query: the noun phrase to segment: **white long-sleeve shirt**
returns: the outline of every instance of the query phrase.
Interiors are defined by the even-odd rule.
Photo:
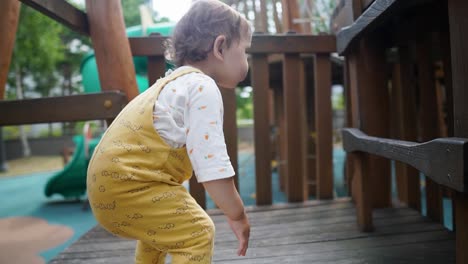
[[[203,182],[231,177],[235,174],[227,152],[223,130],[223,103],[220,91],[213,79],[206,75],[198,72],[193,72],[182,76],[168,83],[162,90],[155,104],[153,115],[154,125],[156,130],[166,143],[175,148],[179,148],[185,145],[198,182]],[[186,67],[186,66],[176,69],[174,73]]]

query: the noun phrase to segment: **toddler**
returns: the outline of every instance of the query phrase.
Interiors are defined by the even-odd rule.
[[[200,0],[195,2],[175,27],[168,49],[171,59],[179,68],[169,72],[146,91],[135,98],[125,107],[109,127],[96,148],[88,168],[87,187],[90,205],[97,220],[103,228],[116,235],[137,240],[135,263],[164,263],[166,254],[171,254],[173,263],[212,263],[215,227],[211,219],[181,184],[191,177],[193,171],[216,204],[223,211],[232,230],[239,242],[237,254],[244,257],[248,246],[250,228],[243,204],[233,182],[234,171],[227,154],[223,131],[223,105],[219,87],[233,88],[247,75],[248,65],[245,50],[250,46],[251,34],[249,23],[236,11],[218,0]]]

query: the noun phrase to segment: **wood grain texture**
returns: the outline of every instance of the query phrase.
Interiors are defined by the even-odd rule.
[[[126,94],[128,99],[131,100],[139,94],[138,87],[137,87],[135,70],[128,40],[126,34],[121,5],[119,0],[96,1],[90,0],[86,0],[86,11],[87,11],[91,37],[97,63],[100,83],[103,90],[120,90]]]
[[[392,11],[394,10],[398,2],[403,2],[400,0],[377,0],[366,10],[349,26],[344,28],[338,32],[337,37],[337,49],[338,53],[342,54],[346,52],[352,44],[356,42],[359,38],[361,36],[377,27],[377,25],[390,16]]]
[[[254,112],[254,125],[255,165],[256,199],[257,205],[266,205],[272,203],[272,183],[271,158],[270,121],[268,100],[269,96],[269,71],[267,57],[266,55],[253,55],[251,61],[251,77],[253,90]]]
[[[349,152],[359,151],[368,153],[394,160],[401,161],[414,167],[436,182],[460,192],[466,191],[465,180],[467,173],[464,162],[468,145],[468,139],[456,138],[440,138],[424,143],[418,143],[406,141],[381,138],[369,136],[357,129],[347,128],[343,130],[343,148]]]
[[[0,10],[0,37],[1,35],[0,44],[0,101],[4,98],[6,84],[7,82],[10,65],[14,47],[16,33],[18,24],[20,8],[20,3],[16,0],[6,0],[2,3],[2,7]]]
[[[127,102],[125,94],[115,91],[108,91],[100,93],[55,97],[31,99],[17,100],[0,101],[0,113],[7,113],[0,115],[0,126],[41,123],[64,122],[104,119],[111,119],[115,118]]]
[[[306,159],[303,150],[306,146],[303,140],[307,125],[303,118],[305,115],[305,99],[301,91],[301,71],[302,69],[299,54],[285,54],[283,64],[283,76],[284,98],[285,120],[286,133],[284,138],[286,145],[286,171],[287,169],[286,190],[287,198],[289,202],[300,202],[306,199],[304,191],[306,187],[307,178],[304,171]]]
[[[459,137],[468,138],[468,104],[465,102],[468,97],[468,52],[466,48],[468,45],[468,34],[465,33],[468,26],[468,18],[466,15],[468,12],[468,2],[463,0],[448,0],[449,25],[450,29],[451,65],[452,79],[453,103],[454,129],[454,136]],[[468,199],[464,196],[457,195],[455,203],[455,221],[457,256],[457,264],[468,263],[468,231]],[[468,181],[466,178],[463,184],[467,185]]]
[[[316,54],[314,71],[315,87],[315,116],[316,138],[316,177],[317,189],[316,194],[318,199],[329,199],[333,198],[333,138],[332,116],[331,93],[331,69],[330,54]]]
[[[397,263],[431,264],[446,263],[451,264],[455,263],[454,240],[453,234],[445,230],[440,224],[429,221],[413,210],[402,208],[392,208],[375,210],[375,232],[363,233],[358,230],[355,221],[355,210],[351,203],[347,200],[308,203],[278,207],[273,206],[252,208],[248,209],[251,226],[251,238],[246,257],[238,257],[235,253],[237,242],[235,237],[230,230],[224,216],[217,212],[208,211],[216,225],[215,251],[213,263],[240,263],[247,264],[262,263],[266,264],[275,263],[378,263],[390,264]],[[135,242],[114,237],[98,226],[87,233],[78,241],[54,259],[50,264],[69,263],[77,264],[118,263],[131,263],[133,258]]]

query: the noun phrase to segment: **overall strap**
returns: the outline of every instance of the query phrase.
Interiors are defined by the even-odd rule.
[[[159,94],[163,87],[165,87],[167,83],[168,83],[184,75],[195,72],[201,73],[203,72],[193,67],[189,67],[187,68],[173,73],[168,76],[158,80],[155,84],[157,86],[155,94],[156,99],[159,95]]]

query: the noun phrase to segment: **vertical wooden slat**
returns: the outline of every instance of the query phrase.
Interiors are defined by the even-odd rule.
[[[360,73],[358,82],[359,92],[359,106],[360,128],[367,134],[380,137],[389,137],[389,105],[387,83],[387,70],[385,58],[385,50],[382,39],[378,36],[375,36],[370,39],[364,39],[359,50],[359,55],[362,62],[361,67],[357,69]],[[368,165],[369,169],[373,204],[373,208],[391,207],[391,188],[390,161],[380,157],[370,156]]]
[[[235,171],[235,177],[234,175],[235,185],[239,191],[238,162],[238,140],[237,127],[236,108],[237,110],[235,89],[229,88],[220,88],[221,93],[223,98],[224,110],[224,121],[223,126],[225,138],[228,154],[230,158],[231,163]]]
[[[203,209],[206,209],[206,195],[205,190],[202,184],[197,182],[196,177],[195,175],[192,175],[189,182],[189,190],[191,195]]]
[[[86,9],[88,16],[91,37],[96,57],[98,68],[100,82],[103,90],[120,90],[126,94],[129,101],[139,94],[136,81],[134,65],[127,36],[126,35],[121,5],[119,0],[96,1],[90,0],[86,0]]]
[[[2,7],[0,10],[0,73],[0,100],[4,99],[5,88],[7,81],[8,74],[15,42],[15,37],[17,29],[19,17],[20,6],[20,2],[16,0],[6,0],[2,2]]]
[[[277,164],[279,176],[279,183],[281,191],[286,191],[286,181],[287,175],[286,158],[286,129],[284,109],[284,92],[282,87],[277,87],[274,93],[275,115],[276,122],[277,126],[277,140],[278,144],[276,145],[277,151]]]
[[[426,43],[427,39],[417,41],[415,47],[418,77],[419,92],[420,98],[420,109],[419,113],[420,117],[420,138],[423,142],[432,140],[439,137],[439,125],[436,121],[438,116],[437,109],[437,94],[435,84],[433,67],[431,57],[430,43]],[[437,183],[426,177],[426,193],[427,215],[434,220],[439,221],[443,218],[442,211],[442,198],[441,191],[437,184]]]
[[[307,167],[307,174],[308,196],[317,196],[316,171],[316,148],[315,107],[315,80],[313,72],[314,72],[314,57],[304,57],[303,60],[306,74],[305,77],[306,98],[307,128],[306,134],[307,138]]]
[[[450,31],[451,57],[452,73],[453,101],[454,123],[454,136],[468,138],[468,105],[466,102],[468,98],[468,50],[465,48],[468,47],[468,34],[465,33],[468,26],[468,2],[464,0],[448,0],[448,4]],[[468,200],[465,196],[457,195],[455,203],[456,251],[456,260],[457,264],[468,263],[468,231]]]
[[[302,123],[305,107],[304,102],[305,98],[301,97],[301,62],[299,54],[285,54],[283,62],[283,78],[286,133],[285,137],[287,162],[287,175],[286,186],[288,202],[297,202],[304,201],[306,198],[304,191],[306,188],[306,178],[304,174],[304,167],[305,157],[303,155],[303,150],[305,147],[303,140],[304,136],[303,133],[305,124]]]
[[[316,54],[315,59],[314,75],[315,77],[315,110],[316,138],[316,168],[317,198],[320,199],[329,199],[333,198],[333,149],[332,134],[333,136],[332,119],[331,92],[331,71],[330,54]]]
[[[350,70],[349,59],[345,58],[343,71],[344,77],[344,89],[346,113],[346,127],[355,127],[353,124],[353,114],[352,110],[353,108],[351,98],[351,86],[350,73],[349,75]],[[348,195],[353,197],[353,193],[351,188],[353,168],[353,163],[349,155],[346,155],[345,166],[345,182],[347,185]]]
[[[269,99],[269,77],[267,56],[263,54],[254,54],[252,57],[251,78],[254,91],[253,99],[254,103],[254,130],[255,140],[256,184],[256,201],[257,205],[268,205],[272,203],[271,161],[270,123],[268,97]]]
[[[352,179],[351,186],[353,198],[356,205],[358,226],[363,231],[369,231],[373,230],[372,215],[372,196],[370,192],[371,183],[369,177],[370,176],[368,163],[369,155],[362,153],[348,153],[348,159],[350,164],[348,168],[348,172]],[[359,93],[359,82],[363,77],[360,71],[362,61],[359,60],[359,54],[351,54],[348,56],[349,82],[350,87],[349,89],[350,103],[348,106],[347,110],[351,112],[352,121],[351,122],[352,127],[360,128]]]
[[[400,46],[398,50],[398,60],[394,65],[392,85],[392,97],[394,100],[393,105],[395,109],[396,129],[396,138],[409,141],[417,141],[416,114],[415,103],[416,103],[413,85],[411,83],[411,76],[412,70],[411,66],[409,51],[407,46]],[[398,195],[399,199],[410,207],[419,210],[420,206],[419,172],[412,167],[400,162],[395,162],[395,167]]]
[[[158,79],[164,77],[166,68],[164,56],[148,56],[147,58],[148,64],[147,68],[148,82],[148,86],[150,86],[155,83]]]

